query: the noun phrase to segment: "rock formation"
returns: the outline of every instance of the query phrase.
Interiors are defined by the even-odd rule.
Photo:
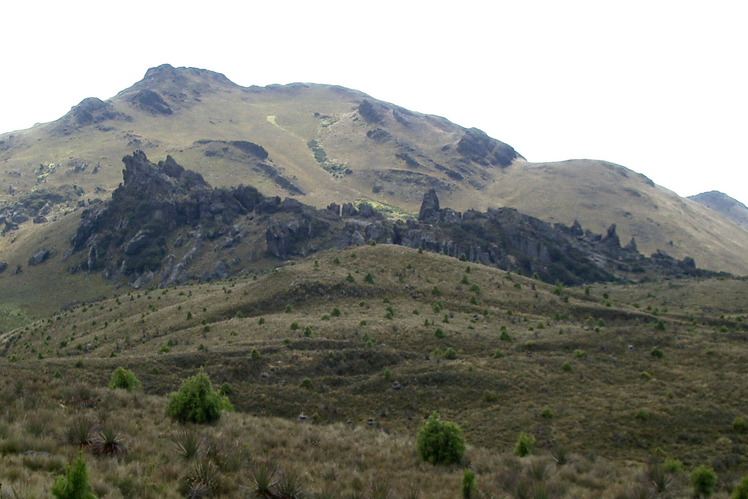
[[[622,249],[613,224],[604,236],[584,231],[577,222],[571,227],[552,225],[509,208],[460,213],[448,208],[440,208],[438,197],[433,189],[425,193],[418,220],[390,221],[365,202],[356,208],[351,202],[318,210],[291,198],[265,197],[254,187],[213,188],[197,173],[185,169],[169,157],[155,165],[140,150],[125,158],[124,182],[113,194],[111,201],[95,205],[84,212],[67,256],[73,263],[71,271],[102,271],[109,279],[124,279],[133,286],[154,285],[164,286],[189,280],[218,278],[244,271],[263,268],[325,249],[373,242],[397,244],[432,251],[530,275],[536,274],[545,281],[569,284],[611,280],[620,275],[659,271],[670,275],[699,274],[692,259],[678,261],[661,252],[647,259],[630,246]]]

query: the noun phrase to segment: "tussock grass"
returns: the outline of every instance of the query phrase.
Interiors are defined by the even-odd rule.
[[[218,467],[220,492],[230,497],[246,494],[254,473],[263,463],[311,492],[371,496],[384,483],[394,497],[459,497],[463,465],[475,470],[479,492],[499,497],[529,493],[566,497],[629,497],[642,482],[642,471],[654,459],[679,459],[685,474],[702,463],[715,467],[723,492],[746,473],[748,436],[732,427],[736,418],[745,415],[746,322],[743,318],[747,281],[733,279],[597,286],[561,290],[532,279],[473,264],[442,256],[384,244],[325,252],[265,274],[159,290],[129,291],[110,299],[83,304],[15,330],[3,339],[4,356],[0,357],[0,395],[9,402],[0,407],[0,450],[4,465],[0,481],[35,492],[82,447],[88,457],[94,493],[104,497],[175,497],[198,479],[184,479],[191,467],[206,460]],[[183,426],[164,418],[165,396],[203,367],[216,387],[228,382],[235,410],[210,427]],[[436,468],[420,461],[413,441],[423,418],[435,410],[461,427],[469,446],[463,464]],[[126,444],[126,453],[94,457],[80,435],[81,420],[91,422],[90,438],[108,427]],[[111,373],[119,365],[136,373],[143,391],[108,390]],[[536,438],[532,456],[519,459],[510,455],[521,431]],[[676,473],[667,492],[688,496],[688,481]],[[432,354],[452,348],[455,359]],[[471,303],[474,284],[480,291],[478,303]],[[635,418],[636,408],[647,410],[648,418]],[[654,346],[665,352],[661,359],[650,354]],[[710,305],[708,288],[720,298]],[[701,295],[700,309],[690,305]],[[652,327],[661,320],[664,331]]]

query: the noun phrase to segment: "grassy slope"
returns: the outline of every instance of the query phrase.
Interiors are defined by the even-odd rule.
[[[725,219],[717,218],[705,207],[654,184],[632,171],[614,164],[597,161],[575,160],[566,162],[537,164],[517,162],[506,170],[502,178],[489,188],[490,193],[507,206],[513,206],[525,213],[544,219],[569,225],[576,219],[587,229],[600,233],[605,231],[609,225],[615,223],[623,245],[634,235],[640,252],[648,255],[659,249],[678,258],[692,256],[699,267],[724,270],[741,274],[746,274],[744,249],[748,243],[748,233]]]
[[[150,396],[165,395],[203,364],[216,383],[229,382],[235,388],[231,398],[241,414],[209,432],[232,432],[239,425],[258,431],[270,424],[284,430],[259,442],[236,435],[226,442],[248,443],[256,456],[284,456],[284,468],[306,472],[307,484],[353,490],[356,475],[364,488],[379,474],[388,476],[401,497],[414,482],[429,497],[455,497],[459,470],[432,470],[417,463],[411,441],[423,417],[436,409],[462,426],[473,449],[469,456],[487,490],[500,494],[501,475],[513,466],[504,461],[520,430],[534,433],[542,453],[559,444],[578,454],[598,456],[597,465],[578,458],[575,465],[588,471],[554,469],[549,480],[565,484],[567,497],[614,495],[639,479],[628,463],[643,463],[660,454],[682,459],[687,469],[704,462],[715,466],[726,487],[747,471],[746,436],[732,430],[731,421],[745,412],[746,387],[741,377],[746,360],[746,280],[672,281],[634,285],[614,285],[562,290],[498,270],[464,263],[446,257],[393,246],[378,245],[327,252],[258,277],[135,293],[77,308],[11,333],[20,336],[8,353],[18,359],[15,364],[1,359],[0,370],[32,369],[38,387],[58,369],[63,378],[103,387],[113,367],[123,364],[137,372]],[[168,435],[178,431],[174,426],[150,427],[160,410],[161,399],[115,401],[105,392],[96,392],[103,407],[120,407],[113,414],[146,413],[141,427],[120,420],[137,449],[147,448],[150,431]],[[331,449],[340,482],[325,477],[322,468],[309,467],[309,431]],[[382,446],[389,457],[359,462],[350,453],[350,439],[362,446]],[[369,417],[393,437],[364,432],[342,437],[346,420],[363,430]],[[267,416],[292,420],[302,412],[322,426],[296,428],[289,422],[268,423]],[[606,475],[582,485],[574,481],[587,472]],[[458,358],[449,361],[433,351],[454,347]],[[389,470],[380,460],[400,462],[399,471]],[[650,413],[646,422],[635,417],[638,407]],[[177,476],[186,467],[167,458]],[[59,437],[46,436],[48,446],[57,449]],[[665,352],[661,359],[649,354],[655,345]],[[174,485],[176,478],[160,477],[161,483]],[[130,460],[133,470],[146,451]],[[503,327],[513,341],[499,339]],[[541,417],[544,408],[552,410],[553,418]],[[121,477],[135,471],[109,470]],[[254,347],[262,356],[255,360],[249,354]],[[444,338],[435,337],[437,327],[445,333]],[[662,320],[664,331],[652,327]],[[301,386],[308,376],[312,387]],[[364,282],[369,272],[375,282]],[[391,388],[397,380],[403,389]]]

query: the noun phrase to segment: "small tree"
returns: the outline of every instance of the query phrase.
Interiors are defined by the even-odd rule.
[[[692,486],[693,486],[696,497],[709,497],[713,493],[717,478],[715,473],[711,467],[705,465],[701,465],[693,470],[690,476]]]
[[[130,391],[139,388],[141,384],[136,375],[131,371],[122,367],[118,367],[113,371],[109,383],[109,389],[123,389]]]
[[[424,460],[433,464],[446,464],[457,463],[462,459],[465,449],[465,443],[460,427],[454,423],[446,421],[442,421],[439,417],[438,413],[434,412],[429,417],[423,424],[419,430],[416,441],[417,449],[420,455]]]
[[[182,423],[192,422],[200,424],[216,422],[219,418],[223,409],[229,410],[234,409],[227,397],[222,395],[214,389],[207,374],[201,369],[198,373],[184,381],[179,390],[170,394],[166,410],[166,415]]]
[[[514,456],[523,457],[530,455],[532,452],[535,441],[535,437],[531,435],[524,432],[521,432],[515,445],[513,452]]]
[[[81,453],[73,463],[69,463],[64,475],[57,476],[51,490],[52,496],[58,499],[96,499],[96,496],[90,492],[90,487],[88,481],[87,465]]]

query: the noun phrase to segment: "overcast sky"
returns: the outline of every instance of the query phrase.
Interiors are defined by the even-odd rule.
[[[513,146],[530,161],[553,161],[577,158],[603,159],[622,164],[683,195],[718,189],[748,204],[748,27],[748,2],[742,0],[680,1],[460,1],[448,2],[411,0],[345,1],[241,1],[179,2],[131,0],[127,2],[32,1],[4,4],[1,41],[0,132],[13,131],[58,118],[87,96],[107,99],[141,79],[148,68],[165,63],[214,70],[243,86],[300,81],[344,85],[415,111],[441,115],[465,127],[476,127]]]

